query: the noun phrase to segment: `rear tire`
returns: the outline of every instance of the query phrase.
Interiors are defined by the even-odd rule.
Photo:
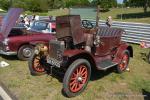
[[[46,60],[43,58],[38,54],[33,54],[29,61],[28,60],[28,64],[31,75],[37,75],[35,76],[40,75],[42,75],[46,73],[45,68],[44,70],[44,65],[40,62],[43,62],[40,60],[44,60],[42,61]]]
[[[125,50],[123,53],[123,54],[120,64],[117,65],[117,71],[118,73],[122,73],[123,72],[127,69],[130,58],[130,54],[128,50]]]
[[[87,60],[83,59],[78,59],[76,60],[70,65],[65,74],[63,81],[63,92],[67,95],[65,96],[72,97],[76,96],[78,95],[85,90],[86,87],[90,78],[91,74],[91,68],[90,64]]]
[[[20,47],[18,51],[18,54],[17,55],[20,60],[29,60],[33,53],[34,49],[35,48],[31,45],[24,45]]]

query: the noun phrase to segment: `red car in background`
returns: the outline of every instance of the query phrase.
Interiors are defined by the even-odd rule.
[[[25,28],[21,28],[15,27],[16,23],[16,22],[18,19],[23,10],[24,9],[16,8],[11,8],[8,12],[8,14],[7,14],[2,22],[2,24],[0,30],[0,54],[3,55],[17,55],[17,57],[21,60],[28,60],[32,54],[34,49],[34,47],[36,44],[43,43],[48,43],[48,41],[55,38],[54,34],[56,33],[54,32],[49,32],[47,31],[43,32],[44,28],[46,29],[44,30],[46,30],[51,22],[52,21],[44,20],[42,22],[42,24],[37,22],[35,22],[41,25],[45,25],[45,27],[42,27],[43,28],[41,32],[41,30],[35,30],[31,28],[28,30]],[[54,26],[53,27],[54,29]]]

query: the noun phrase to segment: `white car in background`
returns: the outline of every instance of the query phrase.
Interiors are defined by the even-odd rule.
[[[41,20],[37,20],[30,24],[30,26],[27,30],[39,32],[48,33],[55,33],[56,31],[56,24],[54,20],[50,20],[45,19]]]

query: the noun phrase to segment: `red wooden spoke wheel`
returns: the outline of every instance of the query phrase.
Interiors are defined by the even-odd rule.
[[[72,92],[77,92],[82,89],[83,86],[86,82],[88,77],[87,73],[88,75],[88,70],[86,66],[82,65],[79,65],[79,66],[73,73],[70,79],[70,83],[69,84],[71,93]]]
[[[128,64],[129,57],[128,54],[124,54],[122,60],[122,61],[119,65],[120,69],[123,70],[125,69]]]
[[[129,51],[127,50],[125,50],[122,56],[122,59],[120,63],[117,67],[117,71],[120,73],[121,73],[126,70],[126,69],[128,66],[130,55],[129,56]]]
[[[42,62],[45,61],[42,59],[45,59],[40,56],[41,55],[36,54],[33,54],[33,55],[30,59],[28,63],[30,71],[32,75],[40,75],[45,74],[44,64],[43,66]]]
[[[63,80],[63,92],[69,97],[73,97],[80,94],[82,92],[83,92],[87,85],[91,75],[91,68],[90,64],[87,60],[83,59],[78,59],[74,61],[73,62],[69,67],[66,72]]]
[[[40,59],[41,61],[40,56],[36,55],[34,59],[33,60],[33,66],[32,66],[35,71],[40,72],[44,72],[45,71],[41,64],[40,63]]]

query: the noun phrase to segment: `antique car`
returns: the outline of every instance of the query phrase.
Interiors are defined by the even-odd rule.
[[[141,42],[140,44],[141,48],[147,49],[145,48],[150,48],[150,43],[145,42]],[[147,59],[150,65],[150,50],[148,56],[147,54]]]
[[[33,29],[32,30],[32,26],[28,31],[24,25],[25,24],[17,24],[16,26],[16,22],[18,19],[23,10],[19,8],[11,8],[8,12],[8,13],[5,17],[2,23],[2,24],[0,32],[0,54],[3,55],[17,55],[20,60],[28,60],[31,56],[34,50],[33,50],[35,45],[39,43],[47,43],[48,45],[48,41],[55,38],[54,34],[56,33],[54,32],[52,32],[50,28],[49,26],[47,30],[50,30],[51,31],[47,31],[43,32]],[[48,25],[50,21],[45,21],[43,19],[41,23],[41,21],[37,21],[34,23],[40,23],[40,27],[42,25]],[[39,24],[35,26],[38,26],[39,28]],[[46,26],[45,29],[46,31]]]
[[[120,73],[124,72],[128,66],[129,61],[130,57],[133,57],[133,50],[131,46],[130,46],[126,43],[121,41],[121,36],[126,32],[122,29],[117,28],[101,27],[103,26],[97,27],[93,27],[93,24],[89,21],[84,19],[81,23],[80,15],[66,15],[64,16],[60,16],[56,17],[56,39],[52,40],[49,41],[49,46],[43,45],[45,44],[38,45],[35,49],[34,53],[30,59],[29,62],[29,67],[31,74],[36,75],[41,75],[47,73],[53,74],[54,70],[59,70],[60,73],[60,71],[64,74],[63,81],[63,92],[69,97],[73,97],[80,94],[85,89],[87,85],[91,75],[91,71],[94,71],[94,69],[101,70],[106,70],[112,67],[116,67],[116,70]]]

